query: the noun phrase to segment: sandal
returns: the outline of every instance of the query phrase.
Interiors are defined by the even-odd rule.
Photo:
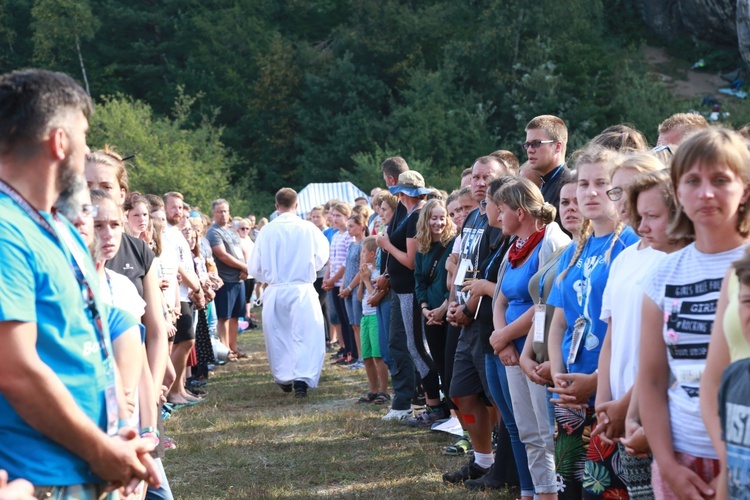
[[[358,403],[370,403],[376,400],[378,396],[378,394],[370,392],[368,392],[368,393],[360,398],[359,397]]]
[[[227,361],[234,362],[236,362],[238,359],[236,354],[234,351],[230,351],[227,356]]]
[[[391,400],[391,398],[389,394],[384,392],[381,392],[377,393],[376,397],[373,401],[374,404],[379,405],[385,404],[387,402]]]

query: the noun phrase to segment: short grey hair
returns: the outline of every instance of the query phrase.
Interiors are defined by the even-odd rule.
[[[211,203],[211,211],[213,212],[216,207],[221,204],[226,204],[229,209],[229,203],[224,199],[220,198],[215,200]]]

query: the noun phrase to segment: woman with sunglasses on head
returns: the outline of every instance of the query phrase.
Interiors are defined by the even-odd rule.
[[[624,485],[612,468],[620,455],[608,449],[601,453],[601,441],[595,437],[589,445],[584,437],[595,422],[593,407],[597,384],[598,359],[607,326],[600,318],[603,292],[608,278],[611,263],[624,249],[637,241],[637,235],[619,219],[615,205],[605,194],[611,187],[611,172],[622,158],[615,152],[597,147],[589,147],[579,155],[576,164],[578,171],[577,200],[584,219],[578,244],[568,247],[561,258],[559,271],[547,303],[556,307],[550,327],[548,345],[553,386],[549,391],[554,393],[555,415],[559,430],[557,448],[567,450],[559,459],[558,468],[561,472],[564,489],[558,496],[568,498],[591,498],[625,491]],[[591,462],[580,477],[572,472],[582,467],[587,460]]]
[[[642,424],[653,455],[652,484],[656,498],[698,498],[715,494],[713,483],[719,471],[719,456],[712,442],[718,433],[718,428],[707,429],[701,417],[700,396],[716,398],[716,394],[702,394],[699,390],[708,353],[713,353],[708,347],[709,334],[715,320],[720,288],[727,269],[743,255],[750,231],[750,222],[747,208],[750,155],[742,138],[732,130],[712,128],[694,134],[681,144],[672,161],[671,178],[679,205],[668,232],[673,239],[694,236],[695,242],[665,257],[655,269],[652,278],[644,286],[641,343],[639,366],[637,385],[639,405],[644,416]]]

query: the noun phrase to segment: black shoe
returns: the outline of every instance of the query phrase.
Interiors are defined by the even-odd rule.
[[[295,394],[295,398],[307,398],[307,390],[308,386],[306,382],[302,381],[295,381],[293,385]]]
[[[293,384],[291,383],[285,384],[277,383],[284,393],[291,393],[293,389]]]
[[[465,465],[456,471],[443,474],[443,480],[446,482],[456,484],[463,483],[468,480],[482,478],[491,468],[484,468],[476,465],[473,456]]]
[[[506,488],[508,484],[495,478],[494,469],[494,463],[485,475],[479,478],[466,480],[465,483],[466,488],[470,490],[482,491],[499,490]]]

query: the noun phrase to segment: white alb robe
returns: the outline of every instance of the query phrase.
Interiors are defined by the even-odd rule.
[[[262,324],[270,367],[275,381],[281,385],[303,380],[311,388],[317,387],[325,357],[325,331],[324,320],[317,293],[313,285],[316,278],[316,272],[323,267],[329,258],[329,243],[321,231],[311,223],[303,220],[293,213],[284,213],[269,223],[259,232],[249,263],[249,273],[259,281],[269,285],[263,295]]]

